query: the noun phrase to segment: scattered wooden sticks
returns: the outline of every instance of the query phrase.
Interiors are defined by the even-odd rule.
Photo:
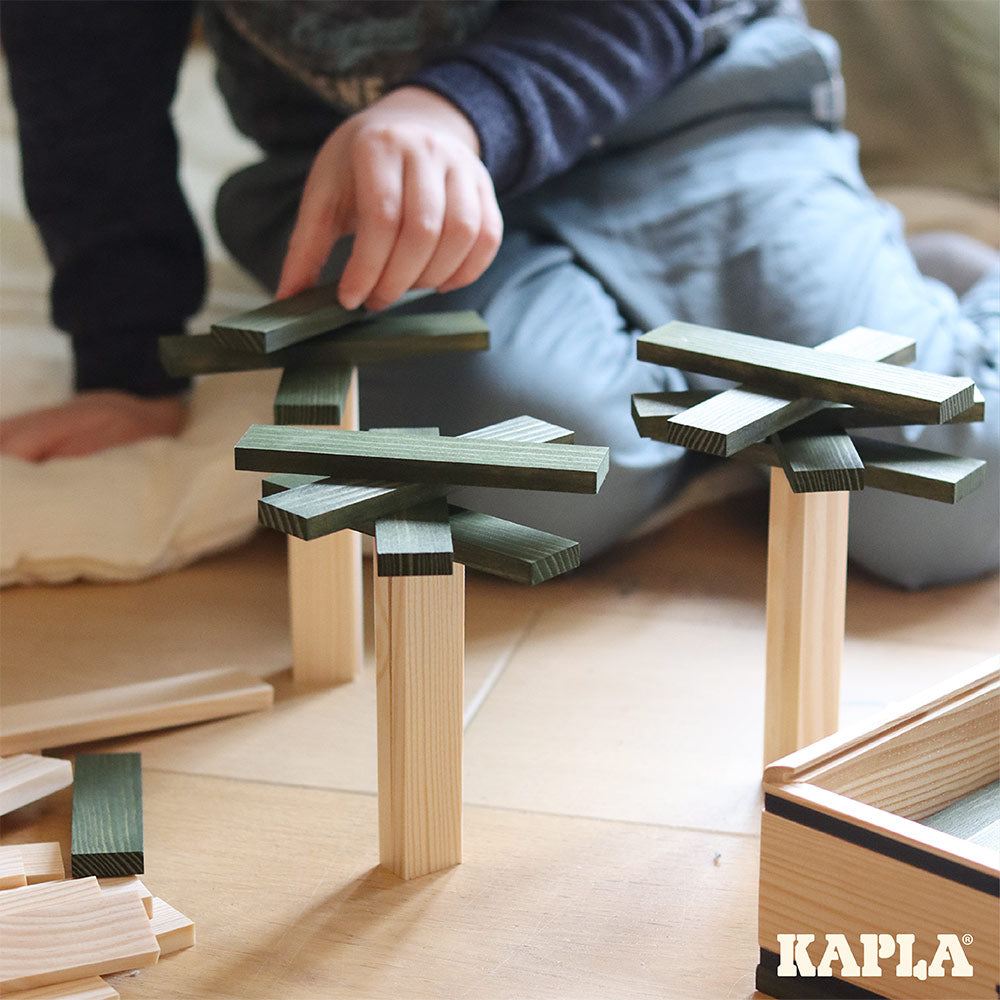
[[[72,783],[72,765],[66,760],[30,754],[20,754],[0,759],[0,815],[5,814],[66,787]]]
[[[88,875],[125,876],[142,873],[144,864],[143,839],[141,759],[139,753],[80,754],[75,758],[72,830],[72,873],[74,878]]]
[[[64,880],[61,859],[57,870],[50,866],[43,880],[20,888],[0,889],[0,993],[11,1000],[109,1000],[119,994],[99,976],[154,965],[161,956],[195,944],[194,922],[149,892],[137,878],[98,879],[93,876]],[[16,844],[16,850],[29,859],[61,854],[60,844]]]

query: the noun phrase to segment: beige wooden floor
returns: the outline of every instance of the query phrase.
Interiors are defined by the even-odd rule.
[[[136,975],[112,977],[123,998],[286,1000],[341,998],[629,998],[745,1000],[753,995],[763,679],[764,507],[753,494],[693,514],[564,580],[529,590],[469,574],[468,601],[465,862],[453,870],[405,884],[377,868],[375,716],[370,630],[365,673],[356,683],[318,694],[298,695],[289,685],[283,539],[264,534],[242,549],[142,584],[10,589],[0,594],[3,698],[7,702],[223,665],[246,668],[271,678],[278,692],[274,711],[103,744],[144,753],[147,885],[197,922],[198,945]],[[850,581],[842,719],[855,719],[985,658],[999,645],[997,579],[919,594],[899,593],[855,574]],[[69,839],[69,791],[5,817],[3,840]]]

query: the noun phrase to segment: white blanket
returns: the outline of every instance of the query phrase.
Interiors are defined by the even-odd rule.
[[[233,470],[233,445],[251,422],[269,422],[278,371],[203,377],[195,382],[188,425],[179,438],[147,440],[92,456],[34,464],[7,457],[0,458],[0,583],[63,582],[79,578],[124,580],[139,578],[177,567],[246,538],[255,529],[259,476]],[[49,323],[47,294],[50,272],[33,226],[28,222],[20,188],[15,115],[5,90],[0,97],[0,413],[5,416],[59,402],[72,392],[68,340]],[[235,133],[215,92],[210,54],[196,47],[186,60],[174,111],[182,146],[182,180],[204,237],[210,268],[210,297],[205,309],[192,323],[192,330],[205,330],[210,322],[266,301],[261,290],[227,261],[210,222],[215,189],[229,171],[258,157],[256,149]]]

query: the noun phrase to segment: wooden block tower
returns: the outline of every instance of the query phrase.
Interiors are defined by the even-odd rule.
[[[970,380],[901,368],[914,360],[916,344],[909,338],[864,328],[855,328],[813,349],[674,321],[638,338],[639,359],[745,383],[718,393],[683,392],[633,395],[633,416],[640,435],[721,456],[773,466],[771,478],[767,589],[767,656],[765,702],[765,762],[771,762],[837,730],[846,584],[848,509],[850,492],[867,486],[955,504],[984,482],[984,462],[850,435],[849,428],[983,420],[983,397]]]

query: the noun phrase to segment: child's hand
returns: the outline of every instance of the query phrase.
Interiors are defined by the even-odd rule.
[[[59,457],[74,457],[88,455],[115,446],[151,437],[177,435],[182,429],[185,416],[185,405],[181,397],[143,398],[122,392],[107,390],[82,393],[65,404],[0,420],[0,452],[34,462]]]
[[[468,119],[446,99],[420,87],[405,87],[392,92],[343,123],[327,139],[314,160],[304,190],[276,296],[280,299],[315,284],[336,239],[354,232],[353,251],[339,282],[339,299],[345,307],[385,308],[410,288],[422,287],[448,291],[473,282],[487,269],[501,243],[502,221],[490,176],[479,158],[478,138]]]

